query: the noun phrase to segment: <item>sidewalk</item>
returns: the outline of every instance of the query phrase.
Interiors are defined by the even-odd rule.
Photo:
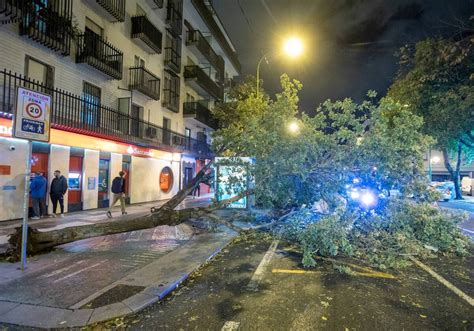
[[[180,284],[194,271],[215,255],[235,237],[235,233],[223,227],[216,233],[199,233],[190,225],[186,223],[175,227],[164,226],[155,228],[88,239],[60,246],[55,251],[29,259],[28,267],[23,273],[18,269],[19,263],[0,263],[0,323],[46,328],[65,327],[79,327],[114,318],[135,312],[161,299]],[[207,197],[199,200],[187,200],[185,204],[203,204]],[[144,210],[148,205],[135,208],[137,213]],[[67,225],[76,221],[71,220]]]
[[[65,214],[65,218],[46,218],[39,220],[29,220],[29,225],[41,230],[42,231],[49,231],[62,228],[91,224],[95,224],[101,222],[107,222],[113,220],[119,220],[124,218],[120,214],[120,207],[116,206],[113,211],[114,219],[107,218],[106,213],[107,209],[96,209],[69,213]],[[0,254],[4,253],[8,246],[8,238],[9,234],[13,233],[17,227],[21,226],[22,220],[14,220],[12,221],[0,221]],[[132,215],[136,216],[142,214],[144,215],[149,213],[151,207],[158,207],[164,204],[167,200],[158,201],[129,205],[127,208],[128,217]],[[214,196],[213,194],[205,194],[198,198],[187,197],[176,209],[182,209],[194,207],[200,207],[208,205]]]

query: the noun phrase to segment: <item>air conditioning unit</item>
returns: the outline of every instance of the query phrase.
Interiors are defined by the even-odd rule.
[[[152,127],[148,127],[147,129],[146,127],[146,131],[145,133],[147,138],[157,138],[157,128]]]
[[[180,136],[173,136],[173,144],[176,145],[184,145],[184,138]]]

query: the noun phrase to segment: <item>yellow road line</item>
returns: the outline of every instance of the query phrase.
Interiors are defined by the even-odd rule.
[[[319,272],[309,270],[293,269],[272,269],[272,273],[291,273],[295,274],[312,273],[317,273]]]

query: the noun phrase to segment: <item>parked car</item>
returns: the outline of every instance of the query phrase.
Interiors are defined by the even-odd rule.
[[[474,195],[474,178],[472,178],[465,176],[467,177],[463,177],[461,182],[462,190],[463,193],[469,195]]]
[[[455,190],[454,183],[450,182],[432,182],[431,181],[430,186],[437,190],[440,194],[441,192],[441,197],[440,201],[449,201],[455,198]]]

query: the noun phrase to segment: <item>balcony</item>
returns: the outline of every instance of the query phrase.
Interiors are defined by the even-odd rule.
[[[225,65],[224,60],[221,56],[217,55],[207,40],[199,30],[191,30],[187,32],[186,44],[194,53],[198,58],[200,62],[208,62],[218,73],[221,80],[224,76]]]
[[[122,73],[123,53],[110,44],[106,42],[99,36],[93,33],[85,33],[82,35],[78,36],[77,45],[77,50],[76,63],[86,63],[107,75],[115,79],[122,79]]]
[[[207,105],[208,102],[204,100],[196,102],[186,102],[183,104],[184,118],[191,118],[215,130],[217,129],[217,120],[213,116]]]
[[[215,99],[223,99],[223,88],[215,82],[198,66],[194,65],[195,66],[186,66],[184,72],[184,77],[186,82],[197,92],[202,95],[206,95]]]
[[[69,55],[71,46],[72,14],[72,0],[58,0],[54,2],[37,1],[0,0],[0,18],[4,24],[19,21],[19,29],[20,35],[24,35],[37,42],[55,51],[59,52],[63,55]]]
[[[164,64],[170,69],[176,73],[179,74],[181,70],[181,38],[177,37],[174,37],[168,32],[166,39],[166,44],[164,58]]]
[[[76,95],[63,90],[49,88],[37,82],[3,69],[0,73],[0,115],[11,119],[16,97],[16,91],[18,87],[24,87],[52,95],[51,123],[53,128],[106,139],[131,144],[178,153],[189,152],[201,158],[212,158],[212,152],[206,143],[186,137],[179,133],[165,129],[152,123],[133,117],[116,109],[101,104],[92,98]]]
[[[129,89],[138,91],[155,100],[160,100],[160,79],[149,71],[143,67],[133,67],[129,69],[130,80],[129,83]]]
[[[167,6],[167,10],[166,23],[169,28],[176,37],[182,34],[182,26],[183,20],[182,16],[183,10],[183,0],[168,0]]]
[[[24,6],[24,1],[22,0],[0,0],[0,20],[4,23],[14,22],[21,17],[21,13]]]
[[[139,16],[135,17],[131,17],[132,25],[131,37],[141,44],[150,53],[156,53],[160,54],[162,51],[162,33],[148,20],[146,16]]]
[[[86,0],[86,1],[104,15],[108,20],[112,21],[125,22],[125,0]]]
[[[168,109],[176,113],[179,113],[180,99],[180,77],[169,71],[165,69],[164,74],[164,85],[163,90],[162,105]]]

